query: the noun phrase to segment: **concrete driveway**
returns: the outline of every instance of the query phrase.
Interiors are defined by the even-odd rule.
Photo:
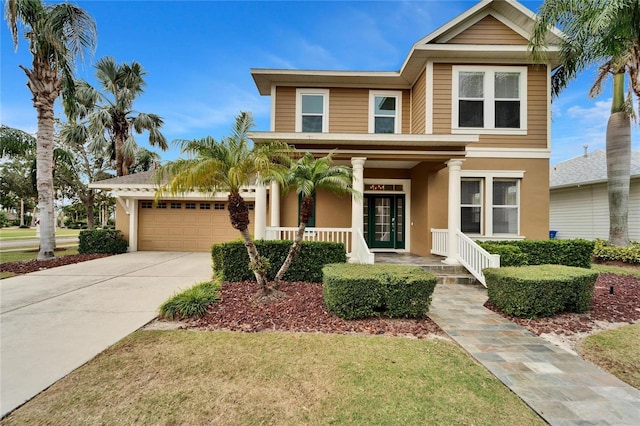
[[[158,252],[134,252],[56,268],[15,277],[0,281],[0,417],[4,416],[127,335],[143,326],[156,317],[159,305],[175,292],[211,278],[212,274],[210,253]]]

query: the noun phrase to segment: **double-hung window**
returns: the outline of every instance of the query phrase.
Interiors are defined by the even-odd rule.
[[[483,179],[461,179],[461,231],[465,233],[474,234],[482,234],[482,189]]]
[[[493,226],[493,234],[505,234],[518,235],[519,199],[518,180],[514,179],[493,179],[493,210],[492,214]]]
[[[520,67],[498,66],[494,67],[476,66],[453,66],[452,109],[452,133],[484,133],[526,135],[527,123],[527,67]]]
[[[384,133],[388,134],[397,133],[401,133],[401,118],[402,92],[398,91],[370,91],[369,108],[369,133]]]
[[[328,115],[329,89],[297,89],[296,94],[296,132],[303,132],[320,133],[329,131]]]

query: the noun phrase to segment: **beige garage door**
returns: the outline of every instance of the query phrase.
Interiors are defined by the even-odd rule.
[[[153,202],[153,201],[139,201],[138,236],[138,250],[147,251],[210,251],[212,243],[231,241],[240,237],[239,232],[231,227],[226,202],[182,201]],[[253,234],[254,212],[250,209],[250,230]],[[249,208],[253,208],[252,202]]]

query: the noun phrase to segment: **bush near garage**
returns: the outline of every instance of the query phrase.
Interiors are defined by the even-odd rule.
[[[640,264],[640,242],[631,242],[631,246],[617,246],[609,244],[606,240],[596,240],[593,255],[594,259],[601,262],[612,261],[617,261],[632,264]]]
[[[591,304],[598,273],[591,270],[561,265],[536,265],[519,267],[489,268],[482,270],[485,276],[489,301],[495,306],[508,315],[531,318],[550,316],[559,312],[572,312],[581,313],[587,311]]]
[[[124,236],[120,230],[95,229],[93,230],[82,230],[79,234],[79,240],[78,253],[83,254],[104,253],[115,254],[126,253],[128,244]]]
[[[573,240],[520,240],[498,241],[478,241],[479,245],[492,254],[499,254],[501,257],[501,266],[513,266],[536,265],[554,264],[584,268],[590,268],[594,247],[594,242],[581,239],[575,239]]]
[[[298,255],[283,278],[284,281],[322,282],[322,268],[328,263],[346,263],[346,251],[343,243],[327,242],[303,241]],[[225,281],[232,282],[255,280],[255,276],[249,268],[249,259],[244,242],[240,240],[212,245],[213,270]],[[292,241],[276,241],[256,240],[255,244],[261,257],[266,258],[269,264],[267,275],[269,281],[273,279],[286,258]]]
[[[323,297],[327,309],[334,314],[344,319],[355,319],[379,316],[413,318],[421,318],[428,312],[432,294],[437,280],[436,276],[420,267],[399,265],[332,264],[323,267]]]

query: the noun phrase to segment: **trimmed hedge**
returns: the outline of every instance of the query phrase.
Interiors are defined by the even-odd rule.
[[[532,318],[543,316],[550,316],[558,312],[574,312],[581,313],[587,311],[590,306],[598,273],[587,269],[558,265],[538,265],[534,266],[495,268],[488,268],[483,270],[486,280],[488,295],[490,302],[508,315]]]
[[[298,255],[283,278],[284,281],[291,281],[322,282],[322,268],[328,263],[346,263],[346,252],[344,243],[303,241]],[[234,282],[250,280],[255,282],[255,276],[249,268],[249,258],[243,241],[234,241],[212,245],[212,255],[214,272],[219,274],[224,281]],[[260,256],[267,259],[269,264],[267,275],[268,279],[272,280],[285,260],[292,242],[288,241],[275,241],[257,240],[255,243]]]
[[[123,234],[118,230],[97,229],[93,230],[84,230],[79,233],[79,241],[78,252],[82,254],[101,253],[118,254],[126,252],[128,244]]]
[[[593,255],[597,261],[618,261],[631,264],[640,264],[640,242],[632,242],[630,246],[620,246],[610,245],[607,241],[601,240],[596,240]]]
[[[501,266],[515,266],[536,265],[553,264],[577,267],[582,268],[590,268],[594,245],[592,241],[578,239],[573,240],[522,240],[500,241],[477,241],[479,245],[492,254],[499,254],[501,257]]]
[[[333,264],[323,267],[323,297],[327,309],[334,314],[344,319],[354,319],[378,316],[416,318],[422,317],[428,312],[432,294],[437,280],[436,276],[419,267],[398,265]]]

